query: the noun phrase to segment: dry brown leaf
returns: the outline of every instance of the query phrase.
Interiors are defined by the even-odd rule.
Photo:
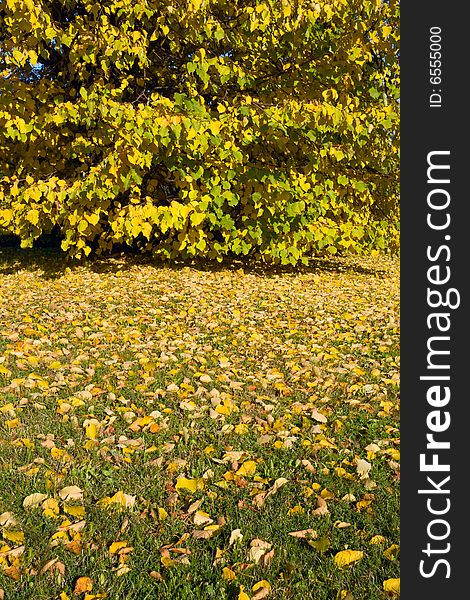
[[[313,515],[320,516],[324,515],[329,514],[329,510],[326,502],[321,496],[317,496],[317,504],[318,508],[313,511]]]
[[[26,508],[30,508],[38,506],[43,501],[48,498],[48,494],[38,493],[34,493],[24,498],[23,503],[23,507]]]
[[[231,532],[231,533],[229,541],[229,546],[231,546],[237,542],[241,542],[243,538],[243,534],[242,534],[240,529],[236,529]]]
[[[327,421],[327,417],[318,411],[317,409],[313,408],[310,414],[312,418],[321,423],[326,423]]]
[[[301,463],[306,469],[308,471],[311,473],[316,473],[316,469],[313,466],[311,462],[307,459],[303,459],[302,461],[301,459]]]
[[[260,563],[261,563],[263,567],[268,568],[274,556],[275,552],[274,548],[270,550],[271,551],[265,553],[261,558]]]
[[[5,512],[0,515],[0,526],[7,528],[13,528],[18,524],[12,512]]]
[[[266,541],[257,538],[252,540],[250,544],[250,548],[248,554],[248,560],[257,564],[260,560],[262,556],[272,548],[272,544]]]
[[[59,497],[64,501],[70,500],[79,501],[83,501],[83,491],[78,486],[72,485],[74,486],[69,486],[62,488],[59,492]]]
[[[303,539],[309,538],[310,539],[315,539],[319,536],[318,535],[316,531],[312,529],[304,529],[306,530],[301,530],[287,533],[290,535],[290,536]]]

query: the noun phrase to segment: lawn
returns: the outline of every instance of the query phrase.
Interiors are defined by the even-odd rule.
[[[72,267],[49,251],[0,251],[0,598],[41,600],[260,599],[365,600],[397,598],[399,585],[399,261],[386,258],[319,260],[305,270],[278,270],[240,264],[213,267],[156,264],[123,256]]]

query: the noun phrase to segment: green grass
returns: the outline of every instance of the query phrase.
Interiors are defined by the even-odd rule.
[[[320,261],[311,268],[296,272],[226,265],[215,269],[192,266],[171,267],[118,258],[71,268],[48,252],[7,250],[0,255],[0,513],[11,512],[17,525],[0,527],[0,586],[9,600],[65,600],[72,597],[78,577],[90,577],[93,589],[81,598],[105,597],[110,600],[181,599],[237,599],[242,588],[253,598],[252,586],[263,579],[270,582],[269,599],[379,600],[389,597],[382,582],[399,577],[399,456],[398,263],[388,259]],[[74,543],[51,545],[51,539],[65,521],[85,523]],[[68,503],[84,508],[83,516],[69,515],[59,492],[72,484],[83,490],[83,499]],[[192,504],[221,526],[207,540],[194,537],[205,525],[195,525]],[[45,514],[44,505],[25,509],[23,499],[36,492],[56,500],[56,514]],[[274,555],[257,563],[247,554],[253,539],[268,541]],[[136,498],[133,507],[122,510],[98,504],[120,491]],[[335,554],[346,549],[363,551],[363,558],[341,569],[335,564]],[[204,488],[191,492],[175,489],[178,476],[204,481]],[[312,528],[321,549],[288,533]],[[288,480],[259,507],[254,497],[267,492],[280,477]],[[125,561],[108,549],[117,540],[132,548]],[[369,480],[359,477],[357,460],[369,461]],[[236,471],[249,459],[257,469],[241,477]],[[327,514],[316,515],[320,495],[326,500]],[[230,535],[239,528],[244,539],[230,545]],[[23,532],[25,541],[10,541],[11,533]],[[231,582],[222,576],[226,566],[236,575]],[[97,423],[96,435],[86,427],[87,419]],[[57,562],[41,575],[41,568],[55,558]],[[226,461],[226,452],[245,453]],[[159,509],[165,509],[168,518],[159,518]],[[142,425],[136,420],[154,414]],[[119,565],[130,568],[120,576]]]

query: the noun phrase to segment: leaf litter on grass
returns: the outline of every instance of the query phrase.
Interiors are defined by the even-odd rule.
[[[292,272],[233,269],[205,270],[190,267],[174,268],[114,261],[104,273],[85,266],[69,269],[54,278],[46,278],[40,268],[25,268],[1,275],[0,368],[0,451],[3,456],[0,477],[0,565],[1,589],[15,590],[22,599],[36,580],[37,598],[71,597],[81,585],[88,597],[130,598],[158,586],[162,597],[192,597],[188,590],[201,585],[204,575],[220,598],[236,592],[249,597],[302,597],[302,579],[330,592],[347,589],[355,597],[385,598],[396,589],[398,541],[397,516],[399,476],[399,306],[397,261],[377,259],[338,260],[326,268]],[[376,573],[374,587],[364,592],[364,573]],[[53,567],[40,574],[48,560],[63,566],[59,575]]]

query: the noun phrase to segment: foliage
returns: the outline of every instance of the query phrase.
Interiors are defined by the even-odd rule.
[[[168,258],[199,256],[221,259],[226,255],[255,255],[269,261],[294,264],[314,253],[398,248],[398,2],[394,0],[331,0],[318,2],[283,0],[174,0],[171,4],[160,0],[5,0],[0,7],[0,229],[19,235],[25,248],[45,232],[60,231],[63,249],[76,256],[106,252],[117,244],[129,244]]]
[[[70,600],[74,598],[121,600],[271,599],[296,600],[314,596],[316,600],[348,599],[386,600],[399,593],[398,566],[399,542],[399,291],[397,262],[383,259],[324,261],[300,272],[180,269],[116,260],[99,261],[75,269],[38,259],[34,249],[19,257],[13,250],[1,263],[0,336],[0,589],[9,600]]]

